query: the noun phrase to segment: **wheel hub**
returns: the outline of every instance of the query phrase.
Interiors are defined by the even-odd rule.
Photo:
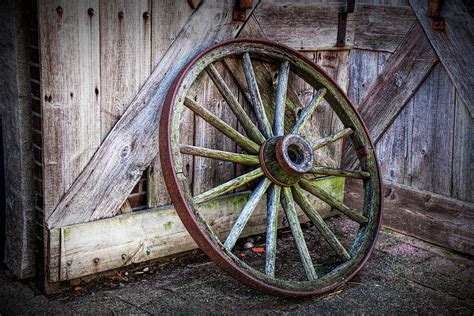
[[[270,179],[274,183],[283,186],[290,186],[298,182],[301,177],[310,170],[313,165],[313,153],[311,145],[302,136],[295,134],[289,134],[285,136],[276,136],[269,139],[261,145],[259,157],[261,167],[266,177]]]

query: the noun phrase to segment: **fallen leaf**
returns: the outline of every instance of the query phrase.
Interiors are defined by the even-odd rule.
[[[74,291],[77,292],[81,291],[82,288],[78,286],[74,288]]]
[[[174,293],[178,290],[177,289],[172,287],[170,288],[163,288],[163,289],[168,291],[172,293]]]
[[[255,247],[251,249],[254,253],[261,253],[265,252],[265,249],[262,247]]]

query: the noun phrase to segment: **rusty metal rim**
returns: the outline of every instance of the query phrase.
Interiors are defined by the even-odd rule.
[[[370,256],[375,246],[379,233],[383,211],[383,189],[379,165],[374,151],[373,153],[377,170],[377,177],[379,188],[379,199],[380,207],[372,242],[362,258],[348,276],[336,283],[313,291],[297,291],[280,288],[266,283],[245,271],[233,262],[218,245],[214,243],[206,233],[201,229],[201,225],[196,219],[193,211],[185,201],[186,197],[179,184],[179,180],[173,162],[173,157],[171,145],[171,124],[167,124],[171,121],[177,89],[189,71],[200,58],[215,49],[225,45],[247,42],[271,46],[275,47],[294,55],[313,67],[329,81],[335,85],[340,93],[355,113],[365,132],[372,148],[374,146],[367,129],[359,113],[352,104],[344,91],[340,90],[334,80],[327,75],[321,68],[302,54],[289,47],[266,40],[256,39],[247,39],[243,38],[220,42],[208,48],[199,54],[183,69],[175,80],[166,97],[161,115],[159,130],[160,158],[166,185],[172,201],[184,225],[199,247],[222,269],[244,284],[270,294],[282,295],[289,297],[302,297],[322,294],[335,289],[346,283],[360,271]]]

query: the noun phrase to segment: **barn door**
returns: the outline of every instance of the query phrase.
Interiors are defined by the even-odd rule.
[[[303,1],[254,1],[254,8],[246,10],[246,21],[231,20],[235,1],[203,1],[199,4],[160,0],[138,2],[89,0],[71,2],[46,0],[39,4],[41,67],[41,98],[43,113],[43,189],[45,221],[48,241],[45,250],[47,281],[51,284],[181,252],[196,247],[175,213],[164,185],[158,153],[158,124],[165,95],[179,71],[195,56],[213,43],[237,37],[263,38],[279,42],[302,51],[324,69],[356,101],[360,101],[359,109],[371,130],[371,136],[380,144],[386,144],[394,134],[392,125],[435,66],[438,60],[410,6],[382,6],[370,4],[357,6],[354,13],[348,14],[345,47],[336,47],[340,13],[346,5]],[[191,180],[189,184],[195,192],[204,191],[220,181],[234,177],[241,171],[231,166],[211,163],[208,169],[197,168],[191,158],[185,166]],[[189,141],[207,147],[224,142],[220,135],[210,136],[210,132],[190,115],[181,122]],[[228,117],[229,110],[210,79],[205,80],[206,89],[196,94],[195,98],[211,107],[219,117]],[[340,124],[327,105],[322,104],[316,111],[324,123],[309,124],[314,138],[322,137],[340,129]],[[297,78],[290,78],[288,101],[297,113],[311,98],[315,91]],[[247,199],[246,193],[238,193],[221,200],[219,207],[210,207],[202,211],[218,217],[217,209],[229,215],[229,220],[238,213]],[[332,166],[355,164],[349,150],[340,144],[327,147],[330,152],[321,156]],[[338,200],[344,197],[344,180],[330,178],[320,185],[333,188]],[[244,98],[245,93],[239,85],[238,71],[234,71],[238,78],[223,77],[239,98]],[[256,73],[264,84],[271,84],[274,79],[269,71],[259,71],[257,66]],[[357,49],[374,50],[372,67],[364,67],[365,53]],[[332,209],[323,203],[314,201],[327,217]],[[252,223],[253,233],[265,230],[261,221]],[[382,153],[382,169],[387,170],[389,158]],[[391,26],[383,22],[387,16],[396,16]],[[359,199],[357,192],[345,197]],[[372,80],[377,82],[366,91]],[[66,60],[58,65],[57,60]]]

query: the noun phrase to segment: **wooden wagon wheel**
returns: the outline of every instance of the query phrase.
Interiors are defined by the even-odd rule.
[[[303,296],[319,294],[335,289],[356,274],[365,262],[373,249],[380,226],[381,212],[381,182],[374,150],[367,131],[359,115],[343,92],[319,67],[299,53],[287,47],[261,40],[235,40],[215,45],[197,56],[183,71],[175,82],[166,99],[160,124],[160,152],[165,181],[175,207],[182,221],[198,245],[216,264],[242,282],[268,293],[290,296]],[[183,158],[186,154],[233,162],[249,167],[248,172],[193,197],[183,168]],[[250,182],[257,183],[227,237],[221,241],[199,211],[199,204],[208,202],[232,191]],[[265,260],[264,267],[259,269],[249,264],[232,250],[254,210],[266,193],[267,199],[267,223]],[[237,153],[180,144],[180,118],[186,107],[241,147],[246,153]],[[189,96],[191,86],[206,72],[215,84],[245,132],[239,132]],[[282,277],[275,273],[276,267],[287,259],[280,260],[277,255],[279,204],[282,206],[296,244],[301,264],[304,269],[305,279]],[[319,273],[315,267],[298,220],[296,204],[305,213],[333,251],[340,258],[329,270]],[[315,175],[358,178],[365,192],[362,207],[358,211],[349,207],[315,184],[310,178]],[[318,165],[314,154],[325,146],[343,138],[350,140],[357,151],[360,170],[346,170]],[[340,131],[311,143],[300,134],[318,105],[324,98],[345,127]],[[317,197],[357,224],[356,231],[350,249],[342,244],[320,215],[308,198],[307,193]],[[290,72],[300,77],[317,91],[291,127],[285,122],[285,105],[288,77]],[[231,57],[240,61],[247,83],[249,99],[253,113],[248,114],[231,91],[215,66],[218,61]],[[270,112],[264,108],[253,65],[257,60],[275,65],[279,70],[276,86],[276,98]]]

